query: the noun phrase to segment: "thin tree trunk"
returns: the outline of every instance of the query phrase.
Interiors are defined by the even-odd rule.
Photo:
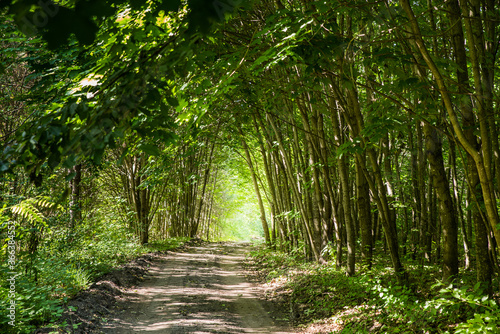
[[[81,191],[82,169],[82,165],[77,163],[71,170],[75,175],[71,181],[70,186],[71,190],[70,213],[70,230],[73,231],[77,224],[81,221],[82,217],[81,196]]]
[[[251,175],[254,186],[255,193],[257,198],[260,212],[260,218],[265,237],[266,246],[271,247],[271,242],[270,238],[269,229],[266,218],[265,210],[264,206],[259,187],[255,169],[252,160],[250,153],[249,148],[246,142],[243,138],[244,138],[243,132],[241,128],[238,128],[242,138],[241,140],[244,150],[246,158],[246,161],[250,170]]]
[[[465,1],[460,3],[462,7],[462,13],[465,18],[465,25],[468,37],[470,60],[473,70],[476,94],[474,96],[477,100],[477,112],[482,143],[481,151],[477,151],[474,144],[467,139],[459,121],[451,96],[450,91],[446,84],[443,76],[431,56],[423,40],[419,25],[410,4],[410,0],[400,0],[401,5],[409,18],[410,24],[414,39],[415,46],[420,53],[431,72],[437,85],[443,101],[450,122],[457,139],[462,146],[472,158],[476,164],[488,220],[489,225],[494,234],[496,239],[500,241],[500,235],[499,220],[492,180],[491,175],[492,168],[491,161],[491,138],[488,128],[488,111],[484,109],[482,90],[481,74],[476,47],[482,45],[476,39],[477,28],[473,28],[471,21],[474,17],[474,21],[481,22],[480,18],[475,16],[479,15],[474,5],[470,9]]]
[[[428,159],[430,164],[434,187],[439,201],[439,215],[442,226],[444,241],[443,268],[443,281],[450,282],[455,279],[458,273],[458,226],[456,212],[453,206],[453,200],[450,193],[449,184],[446,177],[442,153],[442,145],[436,130],[426,123],[423,127],[426,140],[426,150]]]
[[[492,279],[492,264],[489,257],[488,250],[488,237],[489,229],[482,217],[486,217],[485,212],[482,212],[484,205],[482,193],[478,188],[480,182],[476,163],[471,155],[467,153],[467,179],[470,193],[475,204],[471,207],[472,213],[472,218],[475,227],[476,265],[477,281],[484,285],[490,290]],[[468,84],[469,80],[467,60],[465,45],[465,39],[462,27],[462,20],[460,6],[458,0],[452,0],[448,2],[448,13],[451,23],[451,28],[453,47],[456,62],[458,66],[457,77],[459,83],[458,88],[458,92],[463,96],[468,96],[470,88]],[[476,124],[472,108],[472,102],[470,99],[460,98],[460,108],[463,118],[464,128],[464,135],[468,141],[474,145],[475,150],[479,150],[478,138],[474,132]],[[467,236],[463,227],[465,240]]]

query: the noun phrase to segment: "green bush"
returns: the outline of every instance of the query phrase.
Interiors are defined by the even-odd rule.
[[[455,313],[457,309],[465,310],[468,317],[467,321],[459,324],[456,329],[455,334],[490,334],[498,333],[500,328],[500,309],[497,303],[486,295],[480,287],[480,284],[476,284],[470,292],[466,287],[460,288],[454,288],[450,285],[440,290],[440,297],[430,302],[433,305],[437,308],[444,309],[446,313],[450,314]],[[438,284],[435,286],[442,286],[442,284]]]
[[[55,320],[60,317],[63,311],[63,306],[64,299],[57,299],[54,294],[62,291],[59,289],[55,289],[51,286],[44,286],[30,282],[21,276],[18,276],[16,280],[16,288],[15,307],[16,311],[15,318],[15,325],[14,327],[9,324],[10,319],[8,318],[9,310],[5,307],[0,308],[0,332],[5,333],[14,333],[19,334],[32,333],[36,326],[48,322]],[[9,302],[7,288],[3,287],[0,290],[0,297],[3,304]]]
[[[9,325],[8,310],[6,306],[0,309],[0,333],[32,333],[37,326],[56,321],[63,311],[63,306],[67,299],[89,286],[93,279],[107,272],[112,268],[148,252],[163,251],[179,246],[189,238],[179,238],[153,242],[144,246],[139,245],[135,236],[131,233],[118,222],[106,222],[97,220],[81,222],[70,234],[64,225],[58,226],[54,225],[50,232],[45,235],[35,252],[29,253],[21,247],[17,255],[16,269],[21,273],[16,280],[16,324],[15,328]],[[0,278],[3,283],[9,277],[5,251],[0,258]],[[10,304],[8,287],[2,286],[0,290],[0,298],[2,306]],[[21,246],[26,245],[26,240],[20,238],[16,243]]]
[[[499,333],[500,323],[500,309],[496,302],[485,295],[478,285],[472,288],[470,284],[471,278],[465,276],[459,288],[439,284],[432,285],[440,275],[438,266],[421,268],[414,273],[413,277],[422,276],[413,280],[409,286],[399,286],[392,271],[385,266],[378,265],[353,277],[346,276],[343,270],[338,270],[333,263],[325,265],[303,262],[299,252],[285,253],[262,248],[251,253],[257,268],[269,282],[278,278],[280,293],[287,292],[287,303],[291,304],[294,319],[300,323],[305,324],[318,320],[327,319],[340,323],[340,333],[423,333],[464,334]]]

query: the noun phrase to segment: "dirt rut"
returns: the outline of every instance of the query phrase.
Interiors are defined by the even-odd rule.
[[[248,244],[209,244],[204,246],[190,247],[184,252],[174,252],[160,258],[151,269],[149,277],[139,286],[126,292],[118,306],[118,310],[103,328],[103,332],[110,334],[143,333],[268,333],[294,333],[282,325],[283,321],[278,325],[272,318],[283,318],[281,310],[273,310],[272,305],[258,298],[262,292],[259,286],[247,280],[239,264],[244,260]]]

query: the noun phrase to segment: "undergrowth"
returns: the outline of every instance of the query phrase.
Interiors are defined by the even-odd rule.
[[[361,268],[355,277],[348,277],[342,269],[335,268],[334,264],[326,264],[306,263],[302,257],[262,248],[258,248],[250,254],[254,268],[270,287],[268,297],[280,303],[289,310],[289,316],[292,323],[304,329],[305,333],[453,333],[461,334],[480,333],[500,333],[500,309],[496,301],[498,294],[492,299],[485,295],[478,285],[473,285],[472,273],[464,273],[461,280],[453,286],[446,286],[439,282],[439,266],[409,266],[410,281],[407,287],[398,285],[392,270],[382,263],[375,264],[371,270]]]
[[[10,304],[9,285],[4,283],[0,288],[0,298],[2,305],[0,312],[0,333],[32,333],[39,325],[57,321],[64,309],[65,302],[80,291],[88,288],[95,279],[108,272],[113,268],[143,254],[175,248],[183,244],[188,238],[177,238],[153,242],[147,245],[141,246],[132,234],[120,224],[115,222],[108,222],[104,223],[95,221],[80,225],[69,235],[66,229],[52,229],[50,236],[41,241],[35,252],[22,251],[17,254],[15,285],[15,326],[9,325]],[[8,267],[6,247],[3,247],[0,254],[0,280],[7,283],[12,276],[12,270]]]

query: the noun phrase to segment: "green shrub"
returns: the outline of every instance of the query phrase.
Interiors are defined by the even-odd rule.
[[[479,334],[498,333],[500,326],[500,309],[497,303],[484,294],[478,282],[470,292],[466,287],[460,288],[454,288],[450,285],[440,290],[440,297],[432,301],[431,304],[438,308],[444,309],[446,313],[450,314],[455,313],[459,309],[465,310],[468,320],[458,325],[456,329],[455,333],[460,334]],[[442,284],[438,284],[435,286],[442,286]]]
[[[35,252],[29,253],[21,248],[18,253],[16,265],[18,272],[23,273],[16,278],[16,324],[15,329],[8,324],[8,307],[0,307],[0,333],[32,333],[37,326],[56,321],[63,311],[63,306],[66,300],[80,291],[87,288],[95,278],[108,271],[112,268],[148,252],[163,251],[179,246],[189,238],[179,238],[153,242],[144,246],[139,245],[134,235],[125,228],[118,222],[104,222],[96,219],[82,222],[70,233],[64,225],[55,227],[44,236]],[[3,283],[9,277],[5,251],[0,258],[0,279]],[[0,298],[2,306],[10,303],[7,287],[3,286],[0,289]],[[21,246],[25,245],[21,239],[17,243]]]
[[[18,276],[16,280],[16,288],[15,307],[16,311],[15,318],[15,325],[14,327],[9,324],[10,319],[8,318],[9,310],[5,307],[0,308],[0,332],[5,333],[14,333],[19,334],[32,333],[36,326],[48,322],[55,320],[60,317],[63,311],[63,306],[64,299],[56,299],[53,294],[61,291],[59,289],[55,289],[51,286],[44,286],[30,282],[21,276]],[[0,297],[3,304],[9,302],[8,295],[8,291],[4,286],[0,290]]]

